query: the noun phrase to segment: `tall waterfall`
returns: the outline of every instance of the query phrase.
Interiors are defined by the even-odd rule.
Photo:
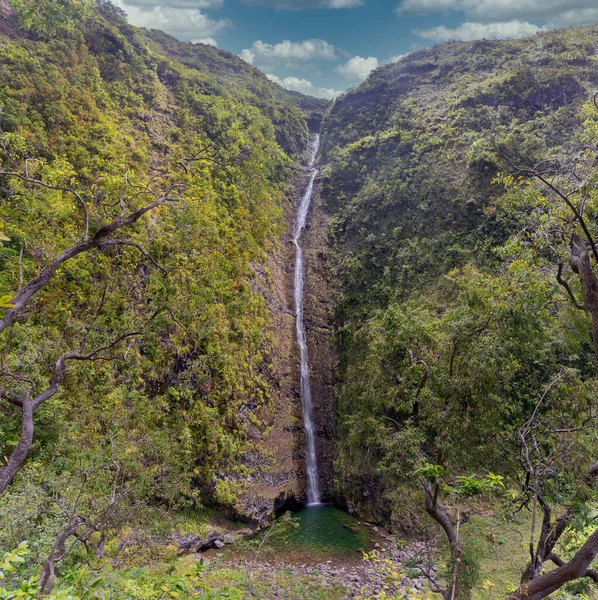
[[[316,156],[319,148],[319,135],[316,135],[311,143],[309,168],[310,172],[308,185],[298,209],[294,233],[294,242],[296,249],[295,284],[296,330],[300,354],[301,378],[300,383],[305,436],[307,484],[306,488],[308,504],[318,504],[320,500],[320,489],[315,442],[315,428],[314,424],[309,371],[309,359],[306,332],[304,321],[304,295],[305,273],[303,258],[303,253],[300,241],[306,225],[307,216],[313,196],[314,184],[318,171],[315,165]]]

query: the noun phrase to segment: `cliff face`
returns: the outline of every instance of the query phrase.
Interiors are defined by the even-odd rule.
[[[306,317],[305,322],[309,349],[312,396],[317,435],[316,446],[323,495],[326,500],[334,499],[334,463],[336,456],[336,425],[334,407],[334,390],[338,356],[334,324],[335,292],[331,269],[329,239],[330,216],[323,203],[321,181],[317,179],[309,217],[309,223],[304,236],[304,253],[306,265],[305,312]]]
[[[19,36],[19,31],[18,24],[15,12],[8,0],[0,0],[0,34],[10,36]]]
[[[242,497],[250,512],[268,515],[273,505],[277,509],[306,502],[305,444],[299,381],[300,377],[299,353],[296,340],[294,301],[294,276],[295,254],[293,235],[297,207],[307,184],[305,176],[300,176],[297,181],[295,201],[285,209],[286,228],[276,251],[260,274],[261,288],[272,314],[272,337],[276,350],[272,358],[277,367],[277,391],[272,410],[269,433],[260,443],[260,452],[253,457],[255,468],[250,482]],[[337,364],[337,352],[333,321],[334,311],[334,289],[330,269],[328,240],[329,216],[322,203],[321,184],[317,179],[305,233],[302,240],[306,270],[305,293],[305,323],[308,341],[312,398],[316,428],[316,447],[322,494],[325,500],[334,500],[334,470],[336,430],[334,408],[334,389]]]
[[[493,249],[503,244],[511,232],[507,224],[497,218],[492,204],[503,192],[503,187],[492,182],[499,173],[510,170],[502,155],[510,156],[516,163],[530,166],[547,158],[565,153],[579,143],[588,103],[598,87],[598,26],[544,33],[528,40],[455,42],[417,52],[373,72],[366,82],[337,100],[323,121],[322,142],[324,165],[322,176],[322,203],[333,218],[330,231],[332,275],[340,290],[335,307],[335,324],[340,350],[336,410],[338,431],[336,493],[358,512],[383,521],[400,502],[390,491],[389,464],[380,467],[382,452],[377,446],[382,431],[390,441],[403,423],[390,409],[376,421],[362,402],[358,382],[349,390],[346,385],[347,374],[358,371],[364,358],[376,353],[375,344],[365,349],[359,333],[375,312],[400,303],[440,282],[449,271],[469,263],[490,269],[498,261]],[[367,445],[354,424],[369,421],[374,433]],[[402,375],[387,364],[388,380]]]
[[[95,364],[64,382],[65,405],[49,404],[44,418],[51,424],[38,434],[38,449],[43,457],[68,456],[73,443],[95,461],[107,460],[104,431],[114,428],[131,475],[139,478],[140,501],[167,502],[173,506],[192,503],[215,504],[254,522],[262,522],[279,506],[302,491],[302,443],[292,299],[293,256],[286,227],[293,219],[295,186],[309,134],[307,124],[311,111],[323,109],[320,102],[300,104],[240,58],[207,45],[182,43],[160,32],[149,32],[130,26],[118,9],[101,1],[92,17],[61,36],[21,31],[6,1],[0,0],[0,103],[3,130],[21,144],[10,155],[3,153],[0,161],[34,159],[39,175],[76,187],[87,200],[91,231],[115,217],[115,189],[125,190],[120,201],[136,208],[150,191],[135,194],[133,186],[159,186],[174,182],[186,191],[184,198],[126,233],[141,247],[151,249],[152,259],[117,248],[82,257],[63,271],[19,326],[24,333],[11,352],[29,357],[21,367],[44,379],[60,348],[86,346],[90,322],[100,339],[144,323],[147,336],[128,350],[126,362],[95,369]],[[22,254],[24,277],[34,275],[48,259],[78,239],[80,218],[69,196],[38,188],[26,189],[2,179],[2,215],[10,240],[3,249],[14,258]],[[2,406],[1,448],[9,446],[20,424],[18,412]],[[20,284],[10,259],[2,268],[2,283],[8,293]],[[24,192],[34,205],[26,218],[12,202]],[[75,327],[66,341],[56,332]],[[65,458],[64,471],[78,466]]]
[[[263,435],[256,431],[257,446],[255,451],[245,455],[245,462],[251,469],[251,474],[245,481],[242,497],[242,513],[254,521],[261,522],[270,518],[275,510],[304,501],[305,481],[305,455],[303,441],[303,426],[299,382],[299,362],[295,326],[294,297],[294,275],[295,249],[292,241],[296,204],[301,196],[305,178],[300,171],[295,182],[295,191],[284,208],[284,230],[265,264],[254,267],[256,272],[255,289],[264,297],[270,313],[268,336],[271,341],[272,354],[270,360],[275,367],[275,379],[271,385],[271,400],[265,416],[267,427]]]

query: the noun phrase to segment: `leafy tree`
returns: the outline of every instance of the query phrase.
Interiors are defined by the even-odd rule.
[[[23,27],[39,35],[54,36],[64,32],[72,32],[79,22],[89,17],[95,5],[95,0],[10,0],[12,5],[19,13]]]

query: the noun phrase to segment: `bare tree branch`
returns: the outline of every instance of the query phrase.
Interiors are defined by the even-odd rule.
[[[87,240],[89,236],[89,215],[87,206],[81,195],[75,190],[68,187],[51,185],[45,182],[28,176],[28,170],[25,175],[20,172],[0,170],[0,175],[5,175],[15,177],[23,181],[48,189],[66,192],[74,195],[81,207],[84,213],[84,233],[83,240]]]
[[[578,303],[568,283],[562,276],[563,268],[563,264],[561,260],[558,265],[558,270],[556,278],[558,283],[566,290],[571,300],[575,307],[581,310],[586,310],[586,306]]]
[[[113,348],[122,341],[128,338],[140,335],[140,331],[136,331],[123,334],[109,344],[86,353],[69,352],[61,355],[55,364],[54,373],[47,389],[32,397],[33,388],[28,390],[25,394],[15,401],[15,399],[9,400],[21,408],[21,434],[18,444],[8,458],[6,465],[0,467],[0,493],[4,492],[23,464],[33,443],[34,435],[34,413],[42,404],[51,398],[57,393],[64,374],[65,363],[70,360],[82,361],[91,360],[113,360],[114,357],[104,357],[100,354]]]
[[[32,297],[47,285],[61,265],[80,254],[101,246],[111,234],[118,230],[136,223],[144,215],[162,205],[180,200],[182,196],[182,185],[173,185],[162,195],[152,202],[125,216],[119,216],[109,223],[102,226],[91,238],[79,242],[61,252],[45,266],[37,276],[32,279],[20,289],[10,302],[14,307],[4,310],[5,315],[0,321],[0,332],[10,326],[19,316]]]
[[[168,271],[162,266],[147,252],[138,244],[134,242],[128,240],[120,239],[109,239],[102,242],[99,246],[100,250],[101,249],[111,246],[120,245],[130,246],[135,248],[143,255],[155,265],[164,274],[168,274]]]

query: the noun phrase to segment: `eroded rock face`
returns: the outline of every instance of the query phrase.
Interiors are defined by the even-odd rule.
[[[289,203],[285,210],[286,230],[265,265],[254,267],[255,276],[250,284],[261,294],[270,309],[271,321],[269,333],[271,337],[268,361],[276,370],[270,386],[268,407],[255,411],[255,415],[264,425],[251,429],[254,446],[243,454],[243,462],[251,473],[241,483],[242,490],[236,508],[239,516],[256,525],[261,525],[269,521],[274,513],[289,503],[302,502],[305,486],[305,472],[301,402],[299,388],[299,359],[295,331],[294,296],[294,251],[292,236],[296,206],[303,191],[305,178],[303,174],[297,180],[295,201]]]
[[[317,180],[304,241],[304,254],[307,267],[305,305],[305,319],[309,349],[312,396],[317,432],[316,447],[323,500],[333,500],[333,489],[336,430],[335,425],[334,398],[335,374],[338,357],[333,319],[335,304],[329,260],[328,236],[329,232],[329,216],[323,205],[320,182]]]
[[[271,345],[269,362],[276,366],[275,379],[272,383],[269,407],[263,411],[256,411],[256,416],[268,423],[267,432],[262,428],[253,429],[254,447],[243,455],[243,462],[252,473],[242,481],[242,489],[237,508],[239,516],[258,526],[268,522],[274,513],[286,507],[305,502],[305,453],[300,392],[300,364],[296,339],[294,305],[294,276],[295,254],[292,241],[296,206],[305,190],[307,172],[298,179],[295,201],[286,208],[286,231],[265,266],[255,266],[252,287],[262,295],[271,311]],[[320,194],[320,185],[317,181],[303,241],[304,256],[307,270],[305,289],[305,319],[308,341],[312,395],[317,432],[316,447],[323,500],[332,500],[333,466],[335,452],[334,391],[337,355],[332,320],[334,302],[329,283],[327,240],[328,234],[328,216],[323,207]]]
[[[9,0],[0,0],[0,33],[13,37],[20,34],[18,27],[18,19],[15,11],[10,4]]]
[[[5,18],[13,14],[14,12],[11,6],[10,5],[8,0],[0,0],[0,16]]]

